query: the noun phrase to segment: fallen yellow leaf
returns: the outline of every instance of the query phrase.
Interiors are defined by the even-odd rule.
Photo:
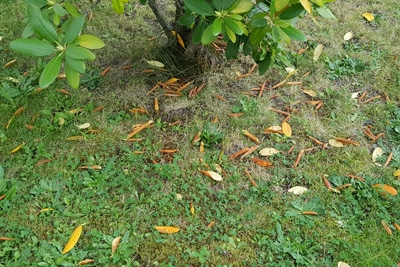
[[[176,227],[168,226],[156,226],[154,227],[158,232],[166,234],[173,234],[179,232],[180,229]]]
[[[344,145],[342,142],[338,141],[335,139],[331,139],[328,141],[329,145],[331,145],[333,147],[343,147]]]
[[[10,154],[13,154],[20,150],[24,145],[24,143],[22,143],[22,144],[18,146],[12,150],[11,149]]]
[[[317,61],[322,53],[324,46],[321,44],[320,44],[315,48],[314,52],[313,59],[315,61]]]
[[[256,143],[259,144],[259,139],[248,131],[249,130],[243,130],[242,133],[251,140]]]
[[[366,12],[361,15],[370,22],[374,20],[374,15],[372,13]]]
[[[223,179],[221,175],[213,171],[210,171],[200,170],[201,173],[212,179],[216,181],[222,181]]]
[[[375,188],[379,189],[383,191],[382,193],[385,197],[386,193],[387,193],[393,196],[396,196],[397,194],[397,190],[393,187],[386,184],[375,184],[371,186],[374,188]]]
[[[312,13],[312,7],[310,2],[308,1],[310,0],[301,0],[299,1],[303,7],[308,13]]]
[[[282,127],[282,131],[285,136],[290,137],[292,136],[292,130],[290,124],[285,121],[284,121],[281,126]]]
[[[393,174],[395,176],[400,176],[400,169],[396,170]]]
[[[84,136],[73,136],[65,138],[66,141],[74,141],[83,140],[84,138]]]
[[[271,156],[280,152],[280,151],[274,148],[265,148],[263,149],[258,153],[262,156]]]
[[[83,226],[85,224],[82,224],[75,229],[71,235],[69,240],[65,246],[62,252],[62,254],[64,254],[68,252],[75,246],[79,239],[81,235]]]

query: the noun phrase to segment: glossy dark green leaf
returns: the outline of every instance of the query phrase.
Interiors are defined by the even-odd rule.
[[[207,16],[211,16],[214,14],[214,10],[206,0],[184,0],[185,7],[194,12],[198,14]]]
[[[72,17],[77,17],[81,15],[81,14],[78,8],[74,5],[70,3],[65,3],[65,5],[64,6],[68,13],[71,14]]]
[[[77,17],[68,19],[63,25],[65,38],[65,43],[68,44],[69,44],[78,36],[82,29],[85,21],[85,16],[79,16]]]
[[[250,43],[253,45],[255,45],[261,42],[266,35],[267,33],[270,29],[268,26],[266,26],[262,28],[258,28],[254,29],[250,35]]]
[[[299,16],[305,13],[303,6],[299,3],[291,6],[282,12],[279,16],[280,19],[285,20],[290,20]]]
[[[62,17],[66,14],[66,10],[60,5],[62,4],[56,3],[53,5],[53,9],[55,13],[61,17]]]
[[[261,75],[265,73],[273,64],[273,59],[271,51],[270,53],[269,51],[263,61],[258,62],[259,74]]]
[[[39,86],[43,88],[45,88],[54,82],[60,70],[62,61],[60,55],[58,55],[50,60],[44,69],[39,79]]]
[[[205,20],[201,20],[197,27],[195,29],[193,33],[192,39],[194,43],[200,43],[201,41],[202,35],[205,30],[208,26],[208,24]]]
[[[179,24],[185,26],[189,27],[190,26],[195,22],[196,18],[195,16],[190,13],[192,12],[186,12],[179,18],[178,22]]]
[[[12,41],[10,44],[10,46],[15,52],[31,56],[46,56],[51,54],[55,51],[55,47],[49,43],[45,41],[36,39],[28,39],[23,38]]]
[[[237,0],[213,0],[214,7],[218,10],[220,11],[222,10],[226,10],[230,8]]]
[[[214,36],[216,36],[222,32],[222,24],[223,24],[221,19],[220,18],[217,18],[213,21],[212,26],[212,32]]]
[[[240,42],[237,42],[233,43],[232,41],[228,40],[226,49],[225,54],[225,55],[228,60],[231,59],[236,59],[238,55],[240,46]]]
[[[41,10],[36,6],[29,4],[27,7],[29,21],[32,28],[35,32],[37,34],[44,39],[48,40],[50,42],[56,42],[58,38],[57,33],[53,26],[52,25],[47,19],[43,18]]]
[[[223,20],[225,24],[225,27],[227,27],[231,30],[236,34],[238,35],[242,35],[244,33],[243,28],[238,24],[241,22],[236,21],[233,19],[229,17],[224,17]]]
[[[68,65],[66,64],[64,69],[65,71],[66,78],[68,83],[72,88],[76,89],[79,87],[80,79],[80,74],[74,70]]]
[[[307,40],[307,38],[302,32],[295,28],[291,26],[289,26],[285,28],[281,28],[282,31],[288,36],[292,39],[297,41],[301,41],[303,42]]]
[[[81,74],[85,72],[85,63],[81,60],[75,59],[71,57],[67,56],[65,58],[66,62],[66,66],[67,65],[73,70]]]
[[[208,26],[203,33],[201,39],[201,43],[205,45],[208,44],[212,43],[215,39],[215,34],[214,36],[212,27],[213,28],[212,24]]]

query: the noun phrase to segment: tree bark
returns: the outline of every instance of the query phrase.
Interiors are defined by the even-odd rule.
[[[161,26],[166,36],[168,41],[168,45],[176,45],[177,41],[175,37],[172,34],[172,28],[170,24],[165,17],[165,16],[161,11],[159,6],[160,5],[156,3],[156,0],[148,0],[148,3],[154,15],[155,15],[158,22]]]

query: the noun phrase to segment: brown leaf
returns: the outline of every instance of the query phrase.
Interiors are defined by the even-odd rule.
[[[86,259],[81,261],[77,264],[79,265],[83,265],[95,262],[95,260],[91,259]]]
[[[237,118],[241,117],[244,113],[231,113],[227,115],[231,117],[233,118]]]
[[[5,195],[1,195],[0,198],[0,200],[3,200],[5,197]]]
[[[4,237],[5,236],[0,236],[0,241],[10,241],[14,240],[14,238]]]
[[[141,124],[136,127],[135,128],[127,137],[127,139],[129,139],[133,137],[135,135],[151,125],[154,122],[151,120],[143,124]]]
[[[27,108],[23,106],[23,107],[18,108],[14,113],[13,115],[14,117],[22,113],[22,112]]]
[[[168,226],[156,226],[154,227],[158,232],[166,234],[173,234],[179,232],[180,229],[176,227]]]
[[[159,108],[158,97],[157,99],[157,96],[154,100],[154,109],[156,112],[157,114],[159,110]]]
[[[82,228],[84,224],[82,224],[75,229],[71,235],[69,240],[65,246],[62,252],[62,254],[64,254],[68,252],[75,246],[78,241],[80,237],[82,232]]]
[[[255,181],[250,174],[246,168],[245,173],[248,177],[251,183],[254,187],[258,187],[257,183]]]
[[[109,71],[111,68],[111,66],[106,67],[101,73],[101,76],[105,76]]]
[[[292,136],[292,130],[290,124],[285,121],[284,121],[281,126],[282,127],[282,131],[285,136],[290,137]]]
[[[243,130],[242,133],[251,140],[256,143],[259,144],[259,139],[248,131],[249,130]]]
[[[306,90],[308,89],[302,91],[304,92],[304,93],[312,97],[316,97],[317,95],[317,93],[316,92],[312,90]]]
[[[191,143],[192,146],[194,143],[201,141],[199,140],[201,140],[200,136],[201,138],[201,132],[198,132],[194,137]]]
[[[36,128],[35,126],[29,124],[25,124],[25,128],[29,130],[32,130]]]
[[[215,224],[215,221],[211,221],[206,228],[207,230],[212,228]]]
[[[393,235],[392,231],[391,230],[387,224],[383,219],[381,222],[385,230],[388,234],[389,235]]]
[[[37,166],[45,164],[52,161],[54,159],[47,159],[36,163],[35,166]]]
[[[97,170],[101,170],[102,168],[102,166],[98,165],[94,165],[90,166],[81,166],[77,169],[86,170],[90,169]]]
[[[397,194],[397,190],[393,187],[386,184],[376,184],[372,185],[373,188],[377,188],[377,189],[381,190],[383,195],[386,196],[386,193],[391,194],[389,195],[396,196]]]
[[[259,166],[263,167],[272,168],[273,166],[272,167],[272,162],[264,160],[257,158],[252,158],[253,162]]]
[[[56,91],[66,95],[70,95],[72,94],[68,91],[64,89],[56,89]]]
[[[318,216],[318,213],[313,211],[304,211],[303,210],[302,215],[307,215]]]
[[[201,172],[201,173],[212,179],[216,181],[222,181],[223,179],[221,175],[213,171],[198,170]]]
[[[6,68],[14,64],[17,60],[15,59],[13,60],[12,60],[6,63],[4,67],[5,68]]]
[[[244,148],[239,151],[233,154],[228,158],[230,159],[234,159],[246,153],[249,149],[250,148]]]
[[[121,236],[117,237],[113,239],[111,249],[112,249],[112,253],[113,255],[116,251],[121,239]]]
[[[396,223],[393,223],[394,226],[397,231],[400,231],[400,225]]]

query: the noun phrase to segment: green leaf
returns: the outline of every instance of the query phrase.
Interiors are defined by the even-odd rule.
[[[0,179],[4,178],[4,173],[5,175],[3,167],[0,165]]]
[[[212,27],[213,28],[212,24],[208,26],[203,33],[201,39],[201,43],[205,45],[213,42],[215,38],[215,34],[214,36]]]
[[[270,6],[271,15],[275,15],[273,14],[280,11],[288,5],[289,1],[290,0],[272,0]]]
[[[122,14],[124,11],[124,2],[121,0],[112,0],[112,7],[117,14]]]
[[[65,51],[66,56],[76,59],[87,59],[88,56],[86,51],[87,51],[91,52],[89,50],[83,47],[77,46],[68,46],[66,50]]]
[[[207,16],[211,16],[214,14],[214,10],[213,9],[206,0],[184,0],[185,7],[194,12],[201,15]]]
[[[46,56],[51,54],[55,51],[55,47],[49,43],[45,41],[36,39],[28,39],[23,38],[12,41],[10,44],[10,46],[15,52],[31,56]]]
[[[36,33],[41,37],[51,42],[56,42],[58,38],[56,30],[53,27],[51,23],[47,20],[43,18],[41,11],[39,8],[31,4],[29,4],[27,8],[29,21],[31,26],[35,32]]]
[[[283,31],[279,26],[275,25],[274,25],[272,29],[272,35],[273,39],[275,42],[279,42],[281,38],[286,44],[290,44],[290,37],[284,32]]]
[[[261,75],[265,73],[273,64],[273,59],[271,51],[270,53],[269,51],[263,61],[258,62],[259,74]]]
[[[53,16],[53,24],[57,26],[60,24],[61,20],[61,18],[58,14],[54,13]]]
[[[222,10],[226,10],[230,8],[237,0],[213,0],[213,3],[216,9],[220,11]]]
[[[179,18],[178,22],[179,24],[184,26],[189,27],[195,22],[196,18],[195,16],[190,13],[192,12],[186,12]]]
[[[268,21],[264,18],[255,18],[257,19],[252,19],[250,23],[250,25],[257,28],[261,28],[266,26],[268,25]]]
[[[24,3],[28,5],[29,4],[31,4],[37,6],[39,8],[40,8],[44,7],[47,3],[47,1],[45,0],[23,0]]]
[[[336,20],[337,18],[335,16],[328,7],[324,6],[320,7],[317,7],[316,10],[321,17],[328,19],[334,19]]]
[[[270,29],[268,26],[266,26],[262,28],[258,28],[254,29],[250,35],[250,43],[253,45],[259,44],[264,38],[265,37],[267,33]]]
[[[83,49],[82,51],[85,51],[86,55],[86,59],[89,60],[94,60],[96,58],[95,54],[88,49],[83,47],[77,47]]]
[[[230,28],[226,27],[225,30],[230,40],[234,43],[235,43],[237,38],[236,35]]]
[[[78,36],[82,29],[85,21],[85,16],[80,16],[73,18],[69,19],[63,24],[65,39],[65,43],[68,44],[69,44]]]
[[[244,33],[242,27],[238,24],[241,22],[236,21],[229,17],[224,17],[223,20],[225,24],[225,26],[229,28],[231,30],[238,35],[242,35]]]
[[[238,14],[247,12],[251,10],[253,6],[253,2],[250,0],[240,0],[235,4],[233,5],[227,10],[230,11],[231,13]]]
[[[80,81],[80,74],[74,70],[68,65],[66,64],[64,69],[65,71],[66,78],[68,83],[72,88],[76,89],[79,87]]]
[[[200,43],[203,33],[208,26],[208,24],[205,20],[201,20],[197,27],[195,29],[193,33],[192,39],[194,43]]]
[[[85,63],[81,60],[75,59],[71,57],[67,56],[65,58],[66,62],[66,66],[67,65],[73,70],[79,73],[84,73],[85,71]]]
[[[41,75],[39,79],[39,86],[43,88],[45,88],[54,82],[60,70],[62,61],[61,60],[61,54],[51,59],[46,66],[41,74]]]
[[[25,28],[22,34],[22,38],[27,38],[33,35],[34,33],[34,31],[30,24],[28,24]]]
[[[81,15],[81,14],[78,8],[74,5],[70,3],[65,3],[65,5],[64,6],[68,13],[71,14],[72,17],[77,17]]]
[[[281,28],[281,30],[291,38],[291,39],[304,42],[305,40],[306,42],[307,38],[302,32],[295,28],[291,26],[289,26],[285,28]]]
[[[285,10],[279,15],[280,19],[285,20],[290,20],[301,15],[301,14],[305,13],[303,6],[299,3],[291,6]]]
[[[103,41],[97,37],[92,35],[81,35],[76,38],[77,40],[78,38],[79,45],[86,48],[91,49],[99,49],[103,47],[105,45]]]
[[[58,3],[56,3],[53,5],[53,9],[55,13],[61,17],[62,17],[66,14],[66,10]]]
[[[228,60],[231,59],[236,59],[238,55],[240,46],[240,42],[236,42],[234,43],[229,40],[228,40],[226,49],[225,54],[225,55]]]
[[[222,32],[222,20],[220,18],[216,18],[212,24],[212,32],[214,36],[216,36]]]

